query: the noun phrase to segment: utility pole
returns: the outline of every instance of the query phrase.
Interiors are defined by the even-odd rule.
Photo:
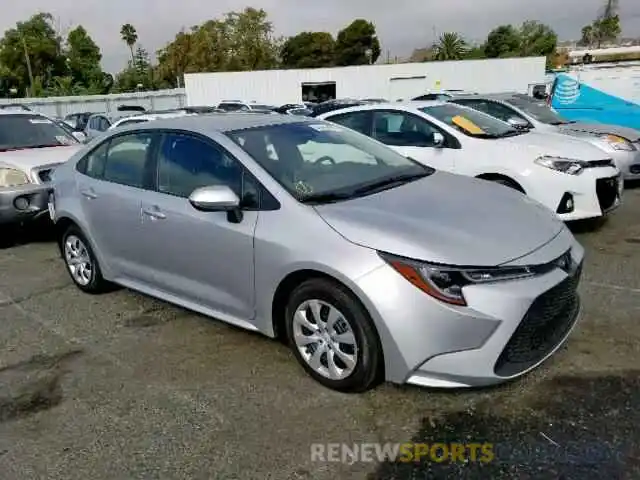
[[[33,94],[34,84],[34,80],[31,65],[30,59],[25,39],[23,35],[21,35],[21,38],[23,46],[26,63],[30,82],[30,86],[27,97],[31,97]]]

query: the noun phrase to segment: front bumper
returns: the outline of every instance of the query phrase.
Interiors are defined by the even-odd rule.
[[[640,141],[634,144],[636,151],[617,151],[611,155],[617,167],[620,171],[624,180],[636,180],[640,179]]]
[[[51,190],[51,186],[43,184],[28,184],[14,187],[0,188],[0,225],[7,224],[13,224],[33,220],[48,213],[48,195]]]
[[[576,290],[585,251],[568,231],[564,231],[550,243],[518,262],[539,261],[542,256],[549,262],[571,249],[576,277],[558,268],[535,278],[465,287],[464,292],[469,306],[459,307],[439,302],[416,288],[390,267],[382,267],[358,280],[359,287],[374,304],[368,308],[374,317],[383,346],[387,381],[431,387],[473,387],[497,384],[520,376],[536,368],[562,346],[577,322],[579,310],[579,301]]]
[[[601,217],[611,212],[620,206],[623,192],[623,184],[621,175],[618,169],[613,167],[598,167],[586,169],[579,175],[571,175],[550,171],[535,184],[531,191],[527,191],[531,197],[538,200],[557,214],[562,221],[573,221]],[[560,207],[565,204],[568,195],[572,198],[573,207],[568,213]]]

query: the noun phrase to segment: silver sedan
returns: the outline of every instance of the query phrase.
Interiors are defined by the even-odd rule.
[[[94,141],[56,171],[50,209],[58,230],[62,256],[73,281],[83,292],[96,293],[118,284],[247,329],[286,339],[303,368],[323,385],[341,391],[365,391],[381,380],[435,387],[465,387],[495,384],[519,376],[541,364],[561,346],[575,325],[581,308],[577,292],[584,252],[567,228],[546,208],[511,189],[480,180],[434,171],[357,132],[323,121],[295,116],[241,114],[177,118],[122,127]]]

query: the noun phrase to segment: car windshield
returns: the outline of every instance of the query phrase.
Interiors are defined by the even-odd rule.
[[[522,110],[540,122],[545,124],[556,125],[566,124],[571,123],[555,112],[544,102],[537,101],[533,99],[528,99],[516,97],[511,97],[506,101],[511,105]]]
[[[288,191],[302,203],[325,203],[344,200],[370,194],[430,175],[435,171],[399,154],[372,139],[340,126],[324,122],[301,122],[254,128],[230,132],[226,134],[263,167]]]
[[[0,151],[14,150],[74,145],[79,143],[73,136],[55,122],[45,117],[39,115],[17,114],[0,114]]]
[[[484,113],[466,107],[451,103],[446,104],[420,108],[421,111],[454,128],[469,136],[479,138],[488,138],[492,139],[518,135],[522,133],[508,124]]]

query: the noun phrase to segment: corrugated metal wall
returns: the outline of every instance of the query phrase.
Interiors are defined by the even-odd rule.
[[[102,112],[115,111],[119,105],[125,104],[142,106],[148,110],[152,109],[156,110],[176,108],[185,105],[186,94],[184,89],[172,89],[155,91],[105,95],[57,97],[35,98],[0,99],[0,105],[9,104],[23,104],[34,110],[50,116],[63,117],[69,113],[80,112]]]
[[[302,100],[301,84],[306,83],[335,82],[337,98],[385,98],[393,100],[415,96],[430,90],[451,89],[475,90],[481,93],[516,90],[526,93],[530,83],[545,83],[545,57],[524,58],[374,65],[334,68],[279,70],[244,72],[228,72],[189,74],[185,75],[185,87],[188,105],[213,105],[225,99],[241,99],[246,101],[267,102],[276,104],[297,103]]]

